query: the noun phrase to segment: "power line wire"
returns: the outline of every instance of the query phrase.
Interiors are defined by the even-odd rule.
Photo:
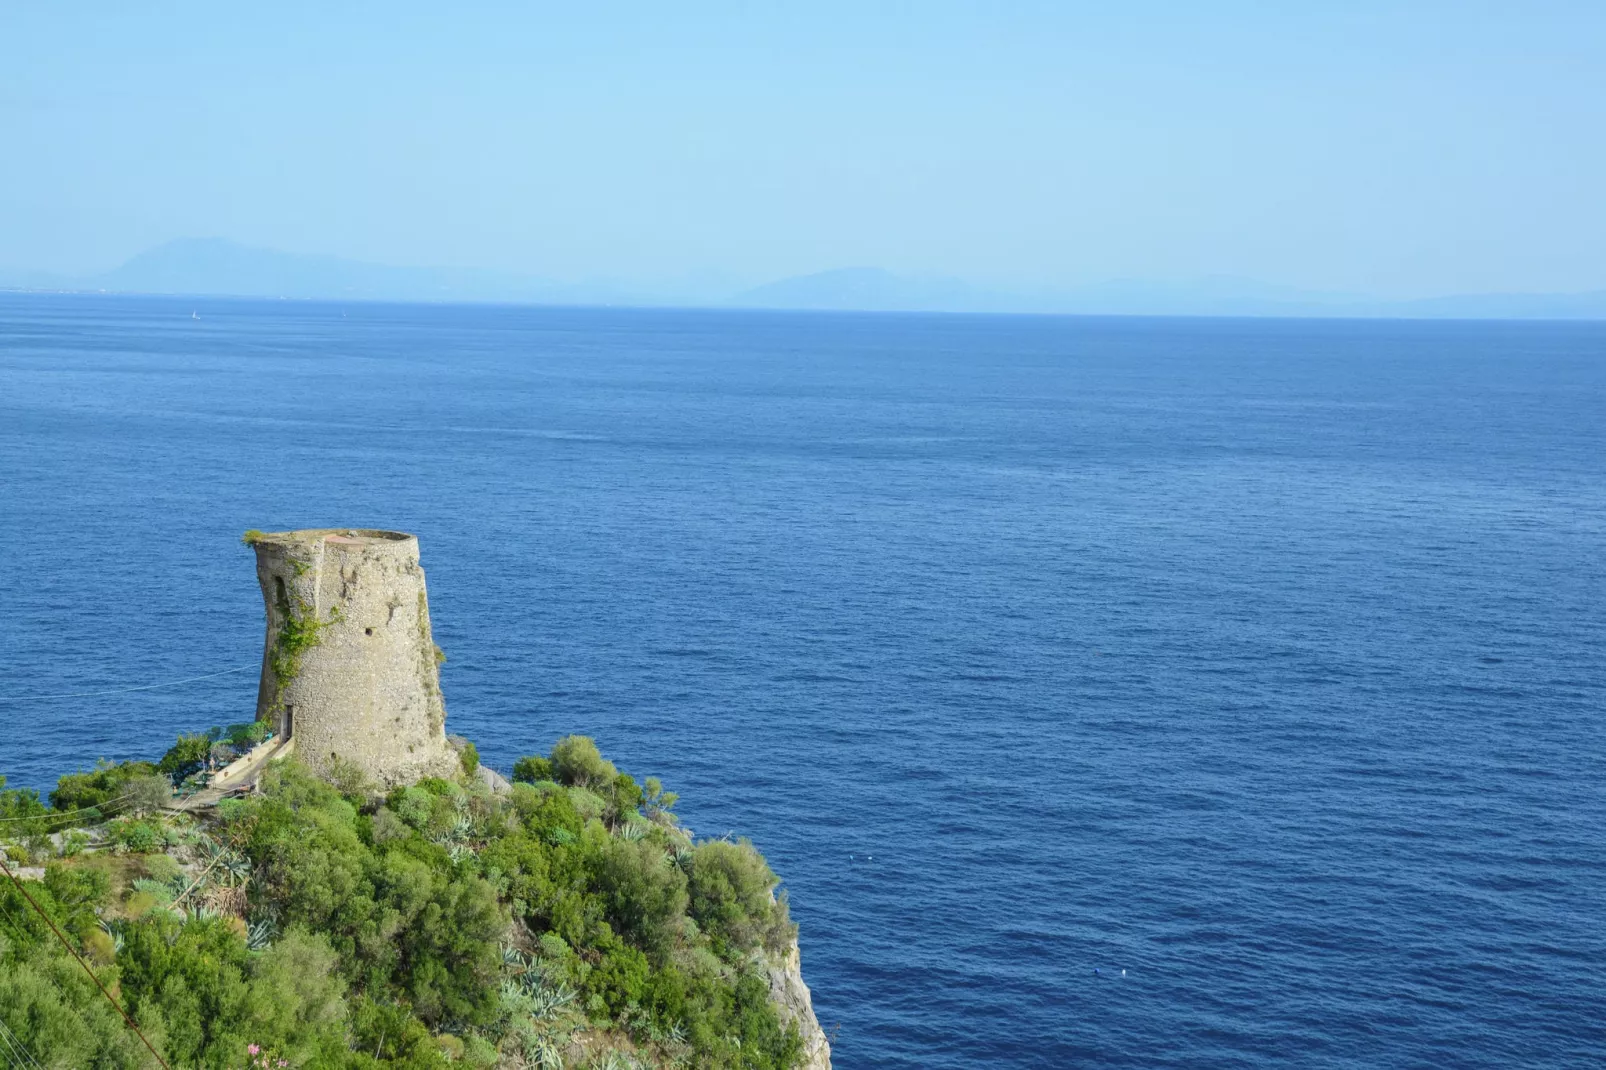
[[[100,812],[104,815],[107,808],[132,798],[138,793],[130,792],[116,798],[108,800],[100,804],[76,808],[72,810],[55,812],[50,811],[37,815],[20,817],[0,818],[0,823],[12,823],[30,821],[47,821],[88,812],[92,810]]]
[[[87,1029],[81,1010],[75,1006],[73,1000],[57,981],[46,975],[39,975],[58,991],[61,997],[63,1007]],[[23,947],[30,943],[31,938],[9,911],[0,911],[0,915],[13,932],[21,938]],[[34,1066],[39,1065],[35,1059]],[[30,1060],[34,1059],[29,1053]]]
[[[20,1061],[25,1070],[29,1066],[43,1070],[37,1060],[23,1043],[13,1032],[3,1018],[0,1018],[0,1034],[3,1034],[8,1045],[21,1053],[22,1057]]]
[[[29,1066],[28,1060],[19,1053],[16,1046],[17,1042],[13,1040],[9,1027],[5,1026],[3,1021],[0,1021],[0,1042],[4,1042],[6,1054],[8,1070],[15,1070],[19,1067],[23,1070],[28,1070]]]
[[[19,1066],[26,1070],[29,1064],[29,1059],[20,1054],[18,1049],[20,1041],[16,1040],[4,1020],[0,1018],[0,1043],[4,1043],[6,1049],[9,1053],[8,1060],[8,1066],[13,1070]]]
[[[97,691],[35,695],[20,695],[0,696],[0,702],[20,702],[78,698],[98,697],[142,691],[174,686],[215,678],[259,667],[254,665],[245,665],[210,674],[131,687]]]
[[[164,1070],[172,1070],[123,1008],[105,987],[96,974],[72,946],[51,918],[46,914],[11,870],[9,865],[0,852],[0,868],[37,913],[46,923],[64,948],[69,952],[121,1016],[130,1029],[136,1034]]]

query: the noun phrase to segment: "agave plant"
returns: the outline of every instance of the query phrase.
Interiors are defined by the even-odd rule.
[[[544,1021],[555,1017],[577,999],[578,993],[566,985],[547,986],[542,984],[529,994],[530,1015],[538,1021]]]
[[[250,951],[264,951],[271,947],[278,934],[278,928],[271,918],[262,918],[248,924],[247,933],[247,946]]]
[[[252,875],[252,867],[250,861],[237,853],[229,851],[219,865],[224,882],[230,886],[237,887],[245,884]]]
[[[99,922],[99,928],[109,936],[113,944],[115,953],[119,954],[124,950],[125,942],[123,930],[123,924],[119,921],[109,921],[102,918]]]
[[[561,1050],[553,1038],[545,1035],[528,1035],[524,1041],[524,1055],[529,1064],[542,1070],[564,1070],[565,1062]]]
[[[663,1046],[678,1046],[685,1043],[685,1033],[682,1023],[677,1022],[667,1028],[662,1028],[654,1023],[649,1022],[646,1028],[647,1035],[654,1043]]]

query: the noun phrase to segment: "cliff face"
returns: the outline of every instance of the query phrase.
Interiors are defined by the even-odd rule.
[[[804,1052],[801,1070],[831,1070],[829,1042],[813,1011],[810,991],[801,976],[799,945],[794,939],[787,953],[777,962],[773,962],[769,969],[770,998],[777,1008],[783,1024],[796,1023],[804,1043]]]

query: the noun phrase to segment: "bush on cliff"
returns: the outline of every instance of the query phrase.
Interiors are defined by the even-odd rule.
[[[600,756],[590,739],[568,736],[545,758],[522,759],[511,795],[494,796],[475,779],[431,780],[374,798],[349,776],[339,788],[291,762],[271,767],[257,796],[226,803],[208,830],[176,828],[171,817],[120,821],[114,836],[133,852],[185,840],[183,870],[165,855],[86,855],[53,865],[34,895],[175,1068],[244,1066],[248,1045],[291,1066],[330,1068],[593,1065],[609,1051],[627,1052],[640,1064],[776,1070],[796,1064],[802,1044],[769,1002],[764,953],[782,950],[794,934],[774,875],[748,843],[692,842],[668,809],[675,800],[654,780],[646,792]],[[0,900],[0,1017],[44,1065],[143,1067],[149,1057],[11,886],[3,886]],[[112,800],[154,767],[109,767],[64,778],[58,792],[66,801]],[[4,792],[0,805],[26,809],[27,799]]]
[[[169,777],[172,783],[177,784],[205,767],[213,749],[214,739],[213,734],[181,734],[173,746],[164,754],[157,767],[159,771]]]
[[[73,811],[95,808],[107,814],[121,812],[127,800],[129,782],[137,778],[153,776],[158,773],[158,766],[146,761],[134,761],[114,764],[101,759],[92,771],[69,774],[60,777],[56,788],[50,796],[52,806],[59,811]]]

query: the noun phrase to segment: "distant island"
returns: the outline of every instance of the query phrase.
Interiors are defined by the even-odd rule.
[[[564,736],[545,754],[519,758],[507,779],[481,766],[474,744],[447,734],[417,541],[407,534],[349,528],[274,533],[248,532],[268,619],[256,719],[181,736],[159,760],[106,763],[61,777],[47,803],[33,790],[0,788],[0,834],[7,878],[0,886],[0,988],[19,1047],[51,1066],[273,1068],[709,1067],[828,1070],[831,1054],[800,973],[796,930],[777,877],[747,840],[697,840],[674,816],[675,793],[617,770],[586,736]]]
[[[1109,315],[1472,319],[1606,319],[1606,292],[1461,294],[1406,300],[1307,290],[1226,275],[1169,281],[1121,279],[1071,287],[991,287],[951,278],[909,276],[874,267],[850,267],[799,275],[733,291],[707,283],[651,285],[614,280],[566,282],[509,272],[459,268],[389,266],[327,256],[283,252],[215,239],[179,239],[139,254],[111,271],[78,278],[23,271],[0,272],[0,290],[282,298],[305,300],[490,303],[579,306],[698,307],[790,310]]]

